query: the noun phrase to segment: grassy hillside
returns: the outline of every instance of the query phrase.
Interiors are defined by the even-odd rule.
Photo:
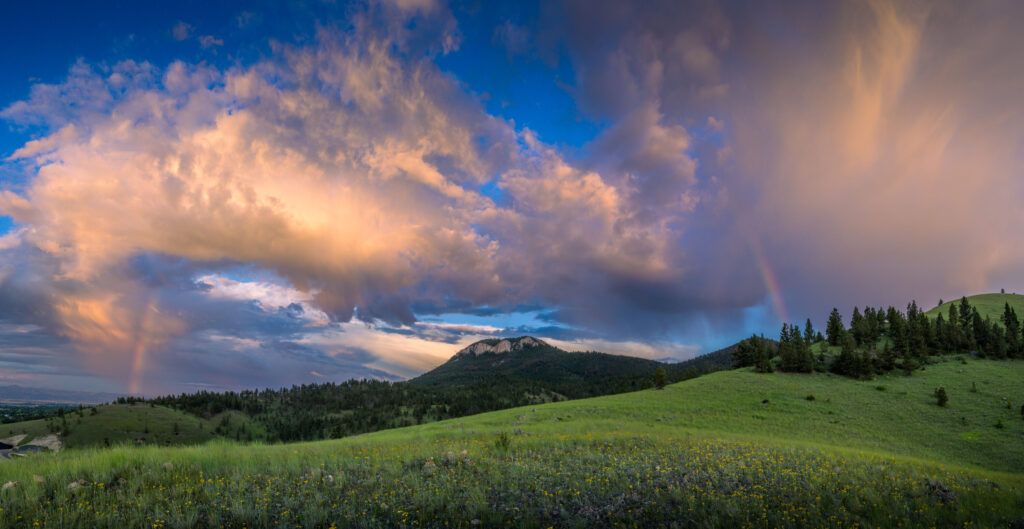
[[[977,309],[982,318],[989,317],[996,322],[1001,322],[1005,304],[1009,303],[1019,317],[1024,316],[1024,295],[1014,294],[991,293],[971,296],[967,297],[968,302]],[[935,318],[940,312],[944,317],[948,317],[949,305],[961,303],[959,298],[944,303],[926,312],[927,317]]]
[[[545,433],[619,432],[671,436],[682,432],[832,447],[843,447],[992,470],[1007,470],[1024,473],[1024,451],[1008,449],[1024,440],[1024,425],[1019,408],[1024,402],[1024,362],[972,360],[965,365],[951,357],[909,377],[893,375],[865,382],[828,374],[756,374],[749,370],[719,372],[671,386],[662,391],[648,391],[547,405],[531,409],[522,421],[522,409],[501,411],[454,422],[458,424],[496,428],[518,422],[525,431],[539,430]],[[416,432],[442,435],[450,427],[448,422],[421,426]],[[933,393],[938,385],[946,388],[950,399],[947,407],[937,407]],[[1012,406],[1007,409],[1002,398],[1006,397]],[[396,436],[405,430],[391,430]],[[1004,428],[995,427],[1000,420]]]
[[[20,482],[0,495],[0,527],[31,527],[33,523],[70,526],[245,527],[276,525],[293,527],[368,526],[470,527],[506,525],[531,527],[640,526],[751,527],[856,526],[1003,526],[1024,516],[1024,426],[1019,407],[1024,397],[1024,362],[970,361],[965,365],[952,358],[907,378],[895,377],[866,382],[824,375],[760,375],[744,370],[720,372],[657,390],[520,408],[331,441],[282,445],[238,445],[222,442],[189,448],[130,448],[72,451],[0,464],[0,482]],[[935,406],[931,391],[940,384],[951,394],[948,408]]]
[[[254,438],[262,437],[262,428],[240,412],[225,412],[207,420],[162,406],[152,406],[140,404],[116,404],[97,406],[95,415],[88,407],[81,412],[66,412],[63,419],[56,417],[0,425],[0,439],[24,434],[25,438],[19,444],[30,444],[33,440],[56,432],[65,448],[78,448],[133,443],[164,445],[175,445],[204,443],[216,437],[247,439],[250,432]]]

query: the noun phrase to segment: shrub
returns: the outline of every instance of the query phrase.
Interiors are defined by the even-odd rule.
[[[805,397],[807,401],[814,401],[815,399],[814,395],[813,394],[809,394]]]
[[[494,443],[494,445],[499,451],[506,452],[510,449],[512,438],[508,433],[503,431],[504,432],[500,432]]]
[[[941,407],[945,407],[948,402],[948,395],[944,387],[940,386],[935,390],[934,395],[937,400],[937,404]]]
[[[1000,419],[999,418],[995,424],[995,428],[999,429],[1003,429],[1006,427],[1005,426],[1002,420]]]
[[[977,387],[976,382],[972,382],[972,386],[970,390],[970,392],[975,393],[979,392],[978,391]]]
[[[886,386],[882,385],[879,385],[874,388],[878,391],[884,391],[887,389]]]

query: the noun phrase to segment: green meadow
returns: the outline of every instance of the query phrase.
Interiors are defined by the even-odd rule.
[[[189,447],[122,446],[112,449],[76,449],[0,463],[0,482],[18,482],[0,494],[0,527],[109,527],[593,527],[995,527],[1024,521],[1024,424],[1019,407],[1024,401],[1024,362],[944,358],[909,377],[891,375],[864,382],[825,374],[758,374],[745,370],[719,372],[656,390],[525,407],[336,440],[282,445],[242,444],[221,440]],[[949,404],[940,408],[932,393],[938,385],[947,388]]]
[[[1006,304],[1009,304],[1018,315],[1024,314],[1024,295],[1013,293],[1009,294],[1003,293],[992,293],[988,294],[982,294],[966,297],[972,307],[976,308],[983,319],[987,317],[1001,324],[1001,320]],[[948,317],[950,305],[959,305],[961,299],[949,300],[925,313],[928,317],[934,318],[941,313],[944,318]]]

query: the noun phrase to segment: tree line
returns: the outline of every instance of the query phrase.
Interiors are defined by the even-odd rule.
[[[214,393],[207,391],[148,399],[126,398],[136,402],[149,402],[170,407],[207,419],[232,409],[243,412],[262,425],[267,434],[262,440],[270,442],[285,442],[335,438],[386,429],[407,426],[521,406],[633,391],[653,387],[652,372],[560,383],[510,377],[479,383],[454,386],[420,386],[406,382],[393,382],[373,380],[352,380],[344,382],[297,385],[287,388]],[[702,374],[696,367],[687,365],[687,369],[670,369],[669,379],[674,382]]]
[[[984,316],[963,297],[959,302],[950,304],[946,315],[939,314],[932,320],[913,300],[903,312],[891,306],[886,309],[867,307],[862,311],[854,306],[848,328],[837,308],[833,308],[827,319],[825,334],[816,331],[809,317],[802,330],[797,324],[783,323],[777,343],[755,335],[740,343],[733,352],[733,367],[754,367],[756,371],[765,373],[777,370],[786,372],[807,373],[815,371],[829,371],[846,376],[865,378],[899,369],[909,375],[932,355],[966,353],[995,359],[1024,358],[1024,338],[1021,320],[1008,302],[998,322]],[[830,347],[840,347],[838,354],[834,354]]]

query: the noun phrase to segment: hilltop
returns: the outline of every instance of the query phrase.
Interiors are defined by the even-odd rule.
[[[1024,295],[1013,293],[990,293],[988,294],[980,294],[966,297],[969,304],[976,309],[983,319],[987,317],[1000,324],[1006,303],[1018,314],[1018,317],[1024,316]],[[942,314],[944,318],[948,316],[950,305],[959,305],[961,299],[951,300],[928,310],[925,314],[932,319],[936,318],[938,314]]]
[[[569,353],[537,338],[524,336],[516,338],[481,340],[464,348],[439,367],[411,380],[411,384],[425,386],[457,386],[503,379],[516,379],[560,385],[610,378],[643,377],[649,378],[655,370],[665,365],[656,361],[633,357],[594,352]]]

